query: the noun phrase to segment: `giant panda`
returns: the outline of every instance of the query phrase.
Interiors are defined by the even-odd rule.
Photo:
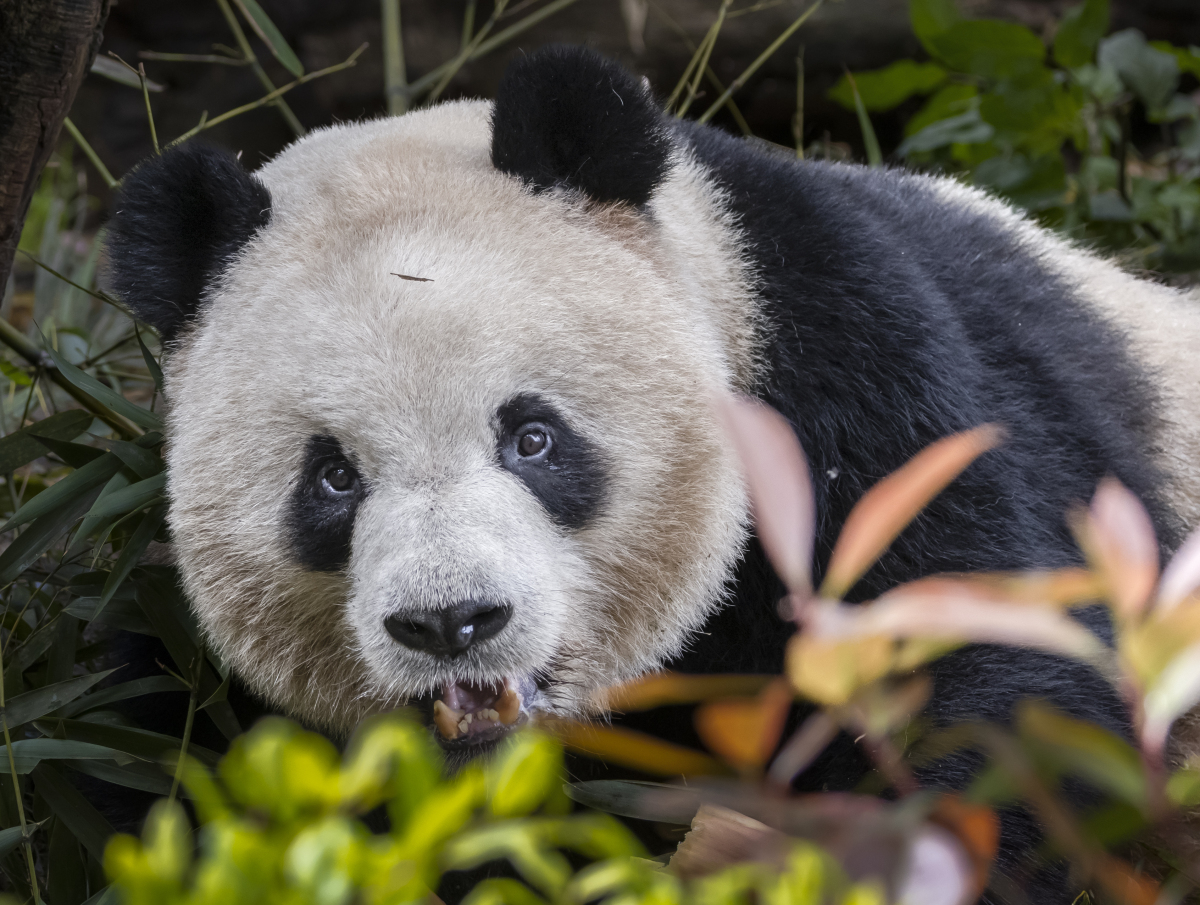
[[[852,593],[858,601],[928,573],[1056,567],[1079,560],[1063,515],[1112,473],[1142,497],[1168,550],[1200,519],[1200,428],[1193,399],[1200,384],[1200,310],[1186,298],[1055,237],[999,201],[948,178],[775,157],[716,129],[666,117],[643,82],[585,49],[549,47],[512,62],[494,102],[466,101],[311,132],[251,174],[230,153],[191,142],[147,161],[126,178],[107,234],[111,287],[164,340],[171,537],[188,596],[209,644],[267,704],[338,736],[368,715],[411,702],[423,707],[449,751],[480,752],[530,716],[585,714],[595,690],[665,667],[691,672],[777,672],[789,629],[775,611],[781,589],[752,534],[744,485],[711,401],[731,390],[765,399],[791,422],[811,463],[818,512],[817,578],[845,516],[865,490],[935,439],[990,421],[1005,426],[1007,442],[975,463],[910,526]],[[931,720],[1006,719],[1017,699],[1034,696],[1122,732],[1128,719],[1114,693],[1089,669],[1038,652],[974,646],[935,663]],[[797,783],[801,789],[852,789],[869,767],[850,739],[839,739]],[[1006,815],[1002,869],[1015,869],[1038,833],[1026,816]],[[977,762],[963,756],[941,762],[921,777],[931,785],[963,786]],[[1048,880],[1030,901],[1057,901],[1062,891]],[[1082,616],[1103,636],[1103,618]]]

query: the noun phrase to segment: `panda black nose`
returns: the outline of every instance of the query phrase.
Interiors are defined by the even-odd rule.
[[[498,634],[511,619],[512,606],[476,601],[465,601],[446,609],[414,614],[396,614],[385,619],[385,628],[394,639],[409,648],[441,656],[456,656],[469,648]]]

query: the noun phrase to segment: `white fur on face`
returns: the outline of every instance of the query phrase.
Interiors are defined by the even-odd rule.
[[[490,165],[489,104],[455,103],[399,118],[322,130],[298,142],[259,172],[274,199],[271,219],[215,288],[200,322],[166,364],[171,438],[168,454],[172,525],[189,594],[207,636],[242,677],[278,706],[329,729],[346,731],[364,716],[452,681],[487,682],[539,673],[550,679],[542,707],[577,712],[595,688],[637,675],[676,653],[713,610],[745,537],[746,505],[738,474],[709,406],[713,392],[748,385],[756,371],[753,310],[729,230],[697,167],[681,156],[645,215],[553,193],[536,195]],[[514,396],[533,393],[549,401],[606,462],[609,489],[597,516],[579,531],[558,528],[524,484],[497,464],[495,411]],[[336,436],[371,490],[358,511],[347,573],[306,572],[288,548],[287,507],[311,435]],[[450,664],[399,645],[383,629],[386,616],[444,607],[467,598],[512,604],[509,626]],[[394,272],[433,280],[408,282]]]

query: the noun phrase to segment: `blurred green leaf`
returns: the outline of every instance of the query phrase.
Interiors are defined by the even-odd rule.
[[[1151,48],[1172,55],[1176,60],[1179,70],[1200,78],[1200,47],[1192,46],[1185,48],[1175,46],[1166,41],[1149,41]]]
[[[523,732],[504,745],[489,764],[488,773],[489,799],[491,811],[497,817],[523,816],[532,812],[560,787],[563,767],[561,746],[548,736],[532,732]]]
[[[27,387],[32,386],[33,381],[29,374],[6,359],[0,357],[0,372],[13,383],[21,387]]]
[[[64,822],[79,841],[93,857],[103,860],[105,844],[114,832],[110,824],[86,799],[78,790],[62,777],[60,773],[46,762],[42,762],[31,773],[37,791],[47,802],[57,817]]]
[[[911,136],[936,122],[965,113],[978,106],[978,90],[974,85],[964,84],[948,84],[936,92],[926,103],[905,125],[905,136]]]
[[[909,0],[909,17],[913,31],[927,52],[936,56],[935,41],[962,20],[953,0]]]
[[[1027,702],[1019,705],[1016,722],[1021,737],[1038,755],[1051,761],[1058,770],[1085,778],[1099,787],[1136,807],[1143,808],[1146,802],[1146,784],[1139,753],[1126,741],[1099,726],[1070,717],[1043,703]]]
[[[892,109],[915,95],[928,94],[945,82],[947,73],[943,67],[933,63],[920,63],[905,58],[879,70],[853,73],[853,82],[863,105],[869,111],[881,112]],[[855,92],[848,74],[843,74],[828,93],[828,97],[850,110],[856,109]]]
[[[17,696],[9,700],[1,712],[10,729],[41,717],[76,699],[93,686],[113,673],[115,669],[76,677],[36,689]]]
[[[933,150],[953,144],[968,144],[989,141],[995,133],[993,127],[982,119],[977,108],[973,108],[962,114],[937,121],[905,139],[897,149],[897,155],[904,156],[917,152]]]
[[[1056,32],[1053,45],[1054,57],[1059,64],[1068,68],[1076,68],[1092,62],[1099,42],[1109,27],[1109,0],[1086,0],[1082,4],[1072,7],[1064,14]]]
[[[993,80],[1007,78],[1030,70],[1040,65],[1045,58],[1046,50],[1039,37],[1028,29],[1016,23],[981,19],[958,22],[942,33],[931,39],[936,57],[954,70]]]
[[[234,0],[248,22],[279,62],[294,76],[298,78],[304,75],[304,68],[275,25],[265,13],[256,0]]]
[[[1135,29],[1126,29],[1102,40],[1099,45],[1097,59],[1099,66],[1117,73],[1126,86],[1139,97],[1151,113],[1164,107],[1176,89],[1179,78],[1179,67],[1174,56],[1151,47],[1141,33]]]
[[[37,437],[44,437],[64,441],[71,441],[88,429],[94,419],[90,413],[75,409],[56,414],[0,439],[0,474],[9,472],[45,455],[48,449]]]

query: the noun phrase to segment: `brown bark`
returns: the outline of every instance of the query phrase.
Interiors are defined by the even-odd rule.
[[[111,0],[0,0],[0,291],[7,284],[27,210],[41,172],[56,145],[63,122],[101,42]]]

